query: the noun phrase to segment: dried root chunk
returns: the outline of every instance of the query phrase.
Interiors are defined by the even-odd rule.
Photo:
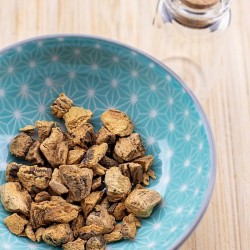
[[[21,183],[29,192],[33,193],[37,193],[41,191],[41,190],[45,190],[49,185],[50,180],[52,176],[52,171],[50,168],[42,167],[37,167],[36,165],[32,166],[28,166],[22,165],[24,166],[21,166],[18,173],[17,174]]]
[[[115,222],[115,217],[109,214],[108,211],[99,205],[98,204],[95,208],[95,212],[90,213],[86,220],[86,225],[89,226],[94,224],[103,228],[102,233],[103,234],[111,232],[114,228]]]
[[[33,141],[31,137],[27,134],[22,132],[20,134],[15,137],[12,141],[10,145],[10,153],[15,156],[21,158],[25,158],[26,154],[27,154],[29,149],[33,143]]]
[[[75,236],[77,234],[77,230],[84,226],[85,225],[85,221],[83,216],[80,212],[78,216],[78,217],[73,220],[71,224],[71,228]]]
[[[125,217],[124,217],[121,228],[121,232],[123,236],[124,239],[134,239],[136,235],[137,231],[136,225],[135,218],[133,214],[131,214],[129,215]]]
[[[50,136],[43,141],[40,146],[40,149],[48,161],[53,167],[58,166],[58,164],[55,157],[58,144],[64,140],[64,135],[60,129],[58,128],[52,128],[52,132],[51,132]]]
[[[27,216],[29,216],[31,201],[31,197],[27,191],[25,190],[21,190],[21,186],[19,182],[10,182],[1,186],[1,201],[5,210],[9,212],[18,212],[23,214]]]
[[[67,193],[68,193],[68,189],[67,188],[62,182],[60,171],[56,168],[55,168],[52,174],[52,177],[50,182],[49,183],[50,188],[57,194],[60,195]]]
[[[154,171],[150,169],[150,171],[149,169],[147,173],[152,179],[156,179],[156,177]]]
[[[36,230],[35,234],[35,238],[37,242],[41,242],[42,240],[42,236],[45,230],[45,228],[41,227],[40,227]]]
[[[73,235],[72,231],[69,225],[67,224],[54,224],[45,229],[45,230],[42,236],[43,241],[47,243],[48,244],[55,246],[59,246],[68,242],[73,241],[74,238]]]
[[[6,182],[19,182],[19,178],[18,178],[17,174],[19,170],[22,165],[23,164],[19,164],[15,162],[10,162],[12,163],[7,164],[6,173]]]
[[[116,162],[120,163],[124,163],[124,160],[115,153],[115,151],[113,151],[112,155]]]
[[[94,224],[92,225],[82,227],[76,231],[75,236],[75,237],[79,237],[84,240],[87,240],[91,238],[92,237],[99,235],[101,235],[103,231],[103,227],[101,226],[99,226]]]
[[[63,117],[69,110],[72,106],[73,105],[73,101],[69,98],[63,93],[60,93],[59,97],[55,100],[51,106],[51,110],[53,115],[54,115],[58,118],[63,118]]]
[[[67,163],[67,159],[69,150],[68,147],[68,143],[66,141],[62,141],[60,142],[59,142],[56,148],[55,153],[55,162],[54,166],[59,166]]]
[[[19,235],[21,235],[24,230],[24,227],[28,224],[28,220],[25,219],[20,216],[16,213],[13,214],[9,216],[4,219],[4,223],[10,231],[11,232],[14,234]]]
[[[114,210],[113,215],[117,221],[123,220],[123,219],[126,215],[126,208],[124,204],[125,203],[118,203]]]
[[[144,186],[148,186],[149,184],[149,175],[147,173],[143,173],[142,179],[142,183]]]
[[[41,155],[40,148],[40,143],[39,141],[35,141],[31,146],[29,149],[29,150],[25,158],[25,160],[26,160],[32,163],[33,164],[44,165],[44,161]]]
[[[128,116],[124,113],[118,110],[111,109],[106,111],[101,115],[101,119],[105,127],[111,132],[121,137],[128,136],[131,134],[132,134],[134,127],[132,122]]]
[[[90,110],[85,109],[81,107],[71,107],[67,113],[65,113],[64,117],[65,125],[68,131],[70,132],[74,132],[74,130],[78,128],[84,124],[90,121],[91,118],[93,114]]]
[[[38,121],[40,120],[36,121],[35,125],[37,129],[38,137],[38,141],[41,143],[48,137],[50,136],[52,129],[53,128],[55,127],[55,122],[51,121]]]
[[[38,203],[32,203],[30,213],[30,222],[33,228],[39,228],[40,226],[44,226],[49,224],[53,222],[62,223],[67,223],[71,221],[76,218],[77,218],[79,211],[80,208],[78,206],[70,204],[65,201],[55,201],[51,200],[53,201],[45,201]]]
[[[93,192],[89,194],[86,198],[82,200],[81,204],[81,208],[82,207],[85,218],[88,216],[88,215],[96,205],[101,199],[103,195],[103,192],[101,191],[95,191],[97,192]]]
[[[103,236],[94,236],[96,237],[92,237],[87,241],[86,246],[86,250],[105,250],[106,244],[105,240],[104,240]]]
[[[72,165],[79,164],[82,160],[86,152],[84,149],[78,148],[80,149],[75,149],[71,150],[68,152],[67,165]]]
[[[68,202],[60,196],[54,195],[56,196],[51,196],[50,201],[63,202]]]
[[[77,240],[70,242],[67,243],[62,245],[62,249],[65,250],[85,250],[85,241],[79,238]]]
[[[98,145],[102,144],[103,143],[108,143],[106,144],[111,145],[115,143],[116,139],[116,135],[104,127],[102,127],[97,134],[96,143]]]
[[[34,200],[36,201],[34,202],[42,202],[43,201],[50,200],[51,197],[49,193],[45,191],[43,191],[41,192],[36,195]]]
[[[135,216],[140,217],[149,217],[154,207],[161,202],[162,199],[159,193],[153,190],[145,189],[134,189],[129,195],[125,201],[125,205],[128,212],[133,213]]]
[[[98,163],[103,157],[106,154],[108,147],[107,143],[103,143],[99,145],[95,145],[89,148],[86,153],[84,157],[84,158],[81,163],[81,167],[86,167],[90,168],[95,167]]]
[[[90,194],[91,190],[93,176],[93,172],[91,169],[85,168],[80,168],[76,165],[60,165],[59,169],[63,183],[68,187],[72,194],[72,199],[76,201],[80,201],[84,198]]]
[[[106,156],[104,156],[99,162],[100,164],[106,168],[110,168],[116,166],[120,165],[119,164],[118,162],[113,159]]]
[[[133,133],[128,137],[124,138],[120,138],[116,143],[114,150],[114,153],[119,157],[125,161],[131,161],[139,157],[143,156],[145,152],[140,135],[137,133]]]
[[[25,229],[25,233],[28,238],[34,242],[36,241],[35,233],[34,233],[33,229],[30,224],[28,224]]]
[[[83,124],[78,127],[71,132],[71,136],[72,138],[73,144],[81,147],[87,150],[90,146],[94,145],[96,140],[96,136],[95,133],[94,128],[91,123],[87,123]]]
[[[143,167],[143,171],[146,172],[148,172],[153,163],[154,159],[155,158],[151,155],[146,155],[148,156],[144,156],[140,158],[134,160],[134,163],[138,163]]]
[[[123,175],[120,169],[116,167],[112,167],[106,171],[105,179],[105,183],[107,188],[107,196],[109,200],[109,201],[114,202],[118,201],[124,198],[130,193],[131,189],[131,184],[129,178]]]
[[[104,240],[108,243],[118,241],[122,239],[123,237],[122,233],[121,232],[121,224],[117,224],[112,232],[108,234],[104,234]]]
[[[94,176],[99,175],[97,176],[101,176],[105,175],[105,174],[107,170],[107,169],[99,164],[98,164],[92,168],[93,172],[94,172]]]
[[[110,206],[110,203],[107,197],[106,197],[101,201],[100,205],[101,207],[107,210]]]
[[[21,132],[23,132],[29,135],[30,136],[34,134],[35,130],[36,127],[32,125],[26,125],[26,126],[18,130]]]
[[[132,163],[128,163],[120,164],[119,166],[123,174],[128,177],[132,179],[132,183],[135,184],[141,183],[143,175],[143,170],[141,165],[140,164],[131,162]]]
[[[92,184],[92,188],[91,186],[92,191],[93,191],[101,187],[102,185],[102,178],[100,177],[96,178],[98,179],[93,179]]]

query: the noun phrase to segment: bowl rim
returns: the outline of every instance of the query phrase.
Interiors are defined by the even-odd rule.
[[[1,49],[0,50],[0,55],[5,53],[9,50],[27,43],[32,42],[36,42],[41,40],[52,39],[67,38],[71,38],[94,39],[114,44],[131,50],[146,57],[156,64],[160,65],[163,68],[177,80],[182,87],[189,95],[196,106],[197,112],[199,112],[202,121],[207,135],[209,146],[211,163],[210,166],[209,181],[205,195],[201,206],[199,211],[194,220],[180,239],[176,240],[169,250],[174,250],[179,248],[189,237],[194,231],[200,222],[204,215],[207,209],[211,199],[214,187],[216,176],[216,150],[213,133],[210,124],[202,107],[198,100],[191,90],[183,80],[172,70],[162,62],[145,52],[139,49],[132,46],[119,41],[95,35],[77,34],[65,33],[56,33],[58,34],[53,34],[37,36],[29,38],[13,43],[10,45]]]

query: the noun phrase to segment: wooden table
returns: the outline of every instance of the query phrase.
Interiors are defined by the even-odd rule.
[[[213,90],[208,99],[203,105],[213,129],[217,146],[217,160],[218,166],[216,183],[211,203],[202,221],[194,233],[184,244],[181,249],[186,250],[194,249],[203,250],[224,250],[228,249],[245,250],[250,250],[250,126],[250,17],[249,12],[250,4],[248,0],[235,0],[232,7],[233,17],[231,28],[231,37],[226,44],[226,52],[220,65],[220,73],[215,80]],[[152,34],[152,18],[155,12],[156,0],[51,0],[0,0],[0,48],[7,46],[20,40],[35,36],[56,33],[74,33],[98,35],[127,43],[143,50],[160,59],[163,52],[163,46],[156,44]]]

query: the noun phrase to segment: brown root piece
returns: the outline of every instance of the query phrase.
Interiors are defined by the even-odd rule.
[[[105,240],[104,240],[103,236],[94,236],[96,237],[92,237],[87,241],[86,246],[86,250],[105,250],[106,244]]]
[[[154,160],[154,157],[151,155],[146,155],[148,156],[144,156],[140,158],[134,160],[134,163],[139,163],[143,168],[143,170],[145,173],[148,172],[148,171],[152,165]]]
[[[32,125],[26,125],[26,126],[18,130],[21,132],[23,132],[29,135],[30,136],[34,134],[35,130],[36,127]]]
[[[10,162],[12,163],[7,164],[6,173],[6,182],[19,182],[19,178],[18,178],[17,174],[19,170],[22,165],[23,164],[19,164],[15,162]]]
[[[125,205],[128,212],[133,213],[135,216],[140,217],[149,217],[154,207],[161,202],[162,199],[159,193],[153,190],[145,189],[134,189],[129,195],[125,201]]]
[[[90,146],[94,145],[96,140],[96,137],[93,125],[89,123],[85,123],[74,129],[71,133],[72,140],[74,145],[76,145],[87,150]]]
[[[36,201],[34,202],[40,202],[48,200],[50,200],[51,197],[49,193],[45,191],[41,191],[43,192],[40,192],[36,195],[34,200]]]
[[[14,138],[11,143],[10,146],[10,153],[15,156],[21,158],[25,158],[26,154],[28,153],[29,149],[33,143],[33,141],[31,137],[27,134],[22,132],[20,134],[15,137]]]
[[[101,127],[101,128],[97,134],[96,143],[98,145],[99,145],[103,143],[108,143],[106,144],[111,145],[115,143],[116,139],[116,135],[108,130],[107,128],[103,127]]]
[[[103,195],[103,192],[101,191],[96,191],[91,193],[85,198],[81,201],[81,207],[82,207],[85,218],[88,216],[88,215],[96,205],[97,204],[99,203]]]
[[[131,189],[131,184],[129,178],[123,175],[120,169],[116,167],[112,167],[106,171],[105,179],[105,183],[107,188],[107,196],[109,200],[109,201],[114,202],[118,201],[124,198],[130,193]]]
[[[70,204],[65,201],[55,201],[51,200],[53,201],[45,201],[38,203],[32,203],[30,213],[30,222],[33,228],[39,228],[40,226],[44,226],[54,222],[61,223],[67,223],[71,221],[76,218],[77,218],[80,208],[78,206]]]
[[[115,161],[119,163],[124,163],[124,160],[115,153],[115,151],[113,151],[112,155]]]
[[[45,229],[45,230],[42,236],[43,241],[47,243],[48,244],[55,246],[59,246],[68,242],[70,242],[74,239],[72,231],[69,225],[64,223],[65,224],[56,224],[52,225]]]
[[[50,180],[52,176],[52,171],[50,168],[42,167],[37,167],[36,165],[32,166],[28,166],[22,165],[24,166],[21,166],[18,173],[17,174],[21,183],[29,192],[33,193],[37,193],[41,191],[46,189],[49,185]]]
[[[101,115],[101,119],[105,127],[111,132],[121,137],[128,136],[131,134],[132,134],[134,127],[132,122],[128,116],[124,113],[118,110],[111,109],[106,111]]]
[[[36,121],[35,125],[37,128],[38,137],[38,141],[41,143],[48,137],[50,136],[52,129],[53,128],[55,127],[55,122],[51,121]]]
[[[126,215],[126,208],[124,204],[125,203],[118,203],[114,210],[113,215],[117,221],[123,220],[123,219]]]
[[[47,160],[53,167],[58,166],[58,164],[56,158],[56,152],[58,144],[64,140],[64,135],[60,129],[58,128],[52,128],[52,132],[51,132],[50,136],[43,141],[40,146],[40,149]]]
[[[149,169],[147,173],[152,179],[156,179],[156,177],[154,171],[150,169],[150,171]]]
[[[93,176],[93,172],[91,169],[85,168],[80,168],[76,165],[60,165],[59,169],[63,183],[68,187],[72,194],[72,199],[76,201],[80,201],[84,198],[90,194],[91,190]]]
[[[131,214],[123,218],[123,221],[121,227],[121,232],[123,236],[124,239],[134,239],[136,235],[137,231],[136,225],[135,218],[133,214]]]
[[[33,164],[44,165],[44,161],[41,155],[40,148],[40,143],[39,141],[35,141],[31,146],[29,149],[28,153],[26,155],[25,160],[26,160],[32,163]]]
[[[115,217],[109,214],[108,211],[99,205],[97,205],[94,212],[90,213],[86,220],[86,225],[89,226],[94,224],[103,228],[102,233],[102,234],[111,232],[114,228],[115,222]]]
[[[129,137],[117,139],[119,140],[117,141],[114,149],[114,153],[119,157],[125,161],[132,161],[137,158],[143,156],[145,152],[140,135],[138,133],[134,133],[129,136]]]
[[[72,165],[79,164],[82,160],[86,152],[84,149],[82,149],[78,148],[80,149],[75,149],[71,150],[68,152],[67,165]]]
[[[41,227],[39,227],[35,232],[35,238],[37,242],[41,242],[42,240],[42,236],[45,230],[45,228]]]
[[[110,203],[107,197],[106,197],[101,201],[100,206],[107,210],[110,206]]]
[[[120,164],[119,166],[123,174],[128,177],[132,179],[132,183],[135,184],[141,183],[143,175],[143,170],[141,165],[140,164],[131,162],[132,163],[128,163]]]
[[[85,243],[87,242],[79,238],[77,240],[70,242],[67,243],[62,245],[62,249],[65,250],[85,250]]]
[[[26,190],[21,190],[21,186],[19,182],[9,182],[7,183],[2,185],[1,188],[1,201],[3,206],[6,211],[10,212],[14,212],[21,213],[27,216],[29,216],[31,201],[32,200],[30,195],[29,194]]]
[[[77,230],[76,229],[75,237],[79,237],[84,240],[87,240],[91,238],[92,237],[99,235],[101,235],[103,231],[103,227],[101,226],[99,226],[94,224],[92,225],[82,227]]]
[[[107,143],[103,143],[99,145],[95,145],[89,148],[86,153],[83,160],[82,161],[80,167],[86,167],[90,168],[95,167],[98,163],[103,157],[106,154],[108,147]]]
[[[61,165],[63,165],[67,163],[67,159],[69,150],[68,147],[68,143],[66,141],[63,141],[59,142],[56,148],[55,153],[55,166],[57,167]]]
[[[25,226],[28,224],[28,220],[25,219],[20,216],[16,213],[13,214],[9,216],[4,219],[4,223],[11,233],[18,235],[21,235],[24,230]]]
[[[67,193],[68,193],[68,189],[67,188],[63,183],[61,177],[60,171],[56,168],[55,168],[52,174],[52,177],[50,183],[49,181],[49,185],[54,192],[59,195],[61,195]]]
[[[71,107],[68,111],[64,116],[65,125],[68,131],[70,132],[74,132],[74,130],[78,128],[82,125],[90,121],[91,118],[93,114],[90,110],[85,109],[81,107]]]
[[[80,212],[78,216],[77,217],[77,218],[74,219],[71,224],[71,228],[75,236],[77,234],[77,230],[84,226],[85,224],[85,220],[82,214]]]
[[[148,186],[149,184],[149,175],[147,173],[143,173],[142,179],[142,183],[144,186]]]
[[[34,242],[36,241],[36,239],[35,234],[31,225],[29,224],[28,224],[25,229],[25,233],[28,238]]]
[[[103,178],[99,177],[95,179],[93,179],[92,184],[92,188],[91,186],[92,191],[97,190],[95,189],[101,188],[102,184],[102,179]]]
[[[63,117],[69,110],[72,106],[73,105],[73,101],[69,98],[63,93],[60,93],[59,97],[55,100],[51,106],[51,110],[53,115],[54,115],[58,118],[63,118]]]
[[[93,170],[95,177],[96,175],[99,176],[104,176],[107,170],[107,169],[99,164],[98,164],[91,169]]]
[[[106,156],[104,156],[99,162],[100,164],[106,168],[110,168],[116,166],[120,165],[119,164],[118,162],[113,159]]]
[[[116,224],[115,228],[114,229],[111,233],[107,234],[104,234],[104,240],[108,243],[118,241],[122,239],[123,237],[123,236],[121,232],[121,224]]]

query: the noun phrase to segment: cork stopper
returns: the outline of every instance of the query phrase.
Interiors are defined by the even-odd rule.
[[[196,9],[204,9],[209,8],[213,6],[219,2],[221,0],[181,0],[182,3],[189,7]]]

